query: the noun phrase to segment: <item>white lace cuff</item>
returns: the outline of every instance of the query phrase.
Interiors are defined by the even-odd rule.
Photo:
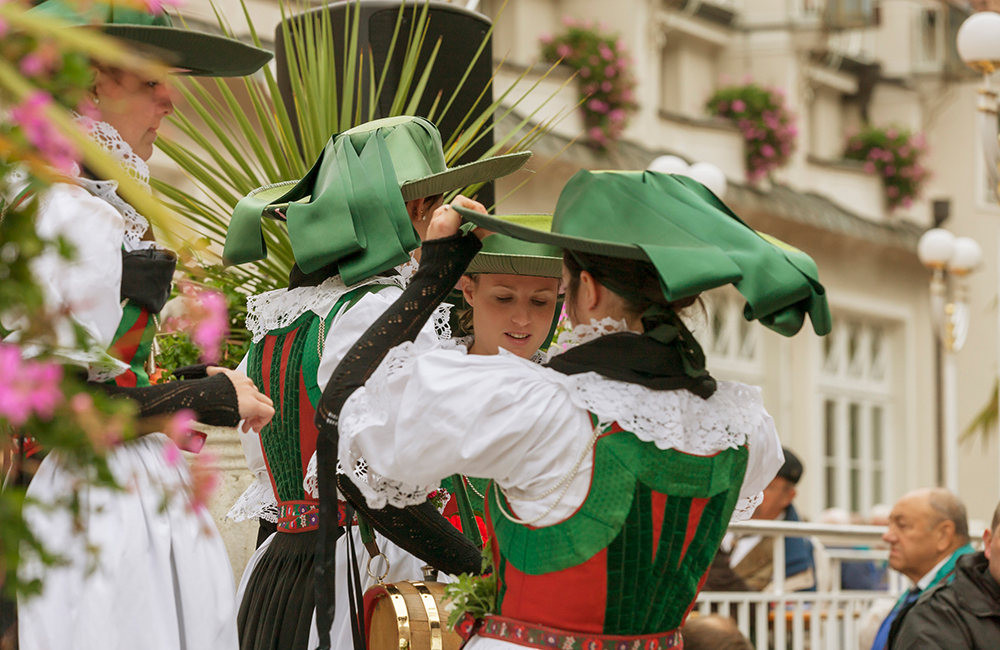
[[[738,500],[730,519],[730,523],[739,522],[750,519],[757,508],[763,500],[763,491],[751,497],[743,497]]]
[[[309,461],[303,483],[303,487],[306,495],[315,499],[319,499],[317,455],[314,452]]]
[[[256,479],[234,504],[226,516],[234,521],[239,522],[251,519],[261,519],[277,524],[278,516],[278,506],[271,485]]]

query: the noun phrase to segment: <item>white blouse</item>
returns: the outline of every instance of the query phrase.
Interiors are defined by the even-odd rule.
[[[357,470],[348,474],[374,508],[420,504],[444,477],[457,473],[493,479],[507,492],[515,516],[542,526],[558,523],[576,511],[586,498],[591,481],[593,432],[589,412],[598,416],[598,428],[613,422],[662,449],[675,449],[689,454],[710,455],[724,449],[749,445],[749,463],[733,520],[748,519],[784,460],[774,423],[763,406],[758,387],[720,381],[716,393],[706,401],[687,391],[655,391],[638,385],[607,379],[593,372],[569,376],[519,358],[502,350],[495,356],[466,355],[463,347],[424,346],[418,341],[393,348],[364,387],[353,394],[342,409],[339,421],[341,466]]]

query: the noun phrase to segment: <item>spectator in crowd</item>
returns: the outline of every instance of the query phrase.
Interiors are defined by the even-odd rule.
[[[741,590],[762,591],[769,590],[773,580],[773,538],[756,535],[749,535],[736,539],[727,539],[723,541],[722,554],[729,553],[728,566],[731,572],[725,571],[725,565],[720,559],[713,563],[705,589],[709,591],[711,586],[727,583],[732,585],[728,590]],[[803,474],[803,467],[796,455],[786,448],[784,452],[785,462],[775,477],[764,491],[763,500],[753,515],[753,519],[768,520],[801,521],[792,503],[796,492],[796,485]],[[803,538],[787,537],[785,541],[785,590],[790,591],[815,589],[815,568],[812,543]]]
[[[684,650],[753,650],[753,647],[747,638],[740,632],[734,619],[729,617],[716,614],[691,616],[681,629]]]
[[[952,580],[927,589],[916,602],[902,612],[892,626],[889,637],[889,648],[915,650],[946,648],[954,650],[989,648],[1000,648],[1000,504],[994,512],[990,528],[983,533],[984,552],[966,554],[958,558]]]
[[[905,607],[915,602],[922,592],[943,581],[953,570],[959,557],[974,551],[969,542],[967,515],[965,508],[951,492],[942,488],[915,490],[903,496],[892,509],[887,530],[882,539],[890,545],[889,565],[915,583],[913,588],[900,596],[894,607],[881,623],[871,650],[885,650],[888,646],[889,633],[894,622]]]

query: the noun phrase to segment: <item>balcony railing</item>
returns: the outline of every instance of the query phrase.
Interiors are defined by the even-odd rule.
[[[904,578],[889,568],[888,575],[888,589],[884,591],[842,591],[840,584],[841,565],[845,561],[886,561],[888,550],[881,547],[885,528],[880,526],[832,525],[791,522],[753,520],[730,525],[729,531],[739,535],[756,535],[773,538],[773,567],[785,567],[784,537],[808,537],[816,549],[817,573],[832,576],[823,590],[812,592],[786,592],[784,570],[774,571],[772,590],[767,592],[702,592],[697,602],[697,611],[703,615],[713,611],[734,616],[741,631],[758,650],[868,650],[859,646],[862,618],[877,600],[893,600],[906,587]]]

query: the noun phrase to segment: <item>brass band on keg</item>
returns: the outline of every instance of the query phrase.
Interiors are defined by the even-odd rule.
[[[399,634],[399,650],[407,650],[410,648],[411,637],[408,612],[405,600],[398,588],[393,584],[385,584],[384,587],[390,598],[391,603],[396,614],[397,626]]]
[[[431,650],[443,650],[443,643],[440,619],[434,596],[431,593],[429,588],[423,582],[412,582],[412,586],[417,590],[426,611],[430,628],[431,638]]]

